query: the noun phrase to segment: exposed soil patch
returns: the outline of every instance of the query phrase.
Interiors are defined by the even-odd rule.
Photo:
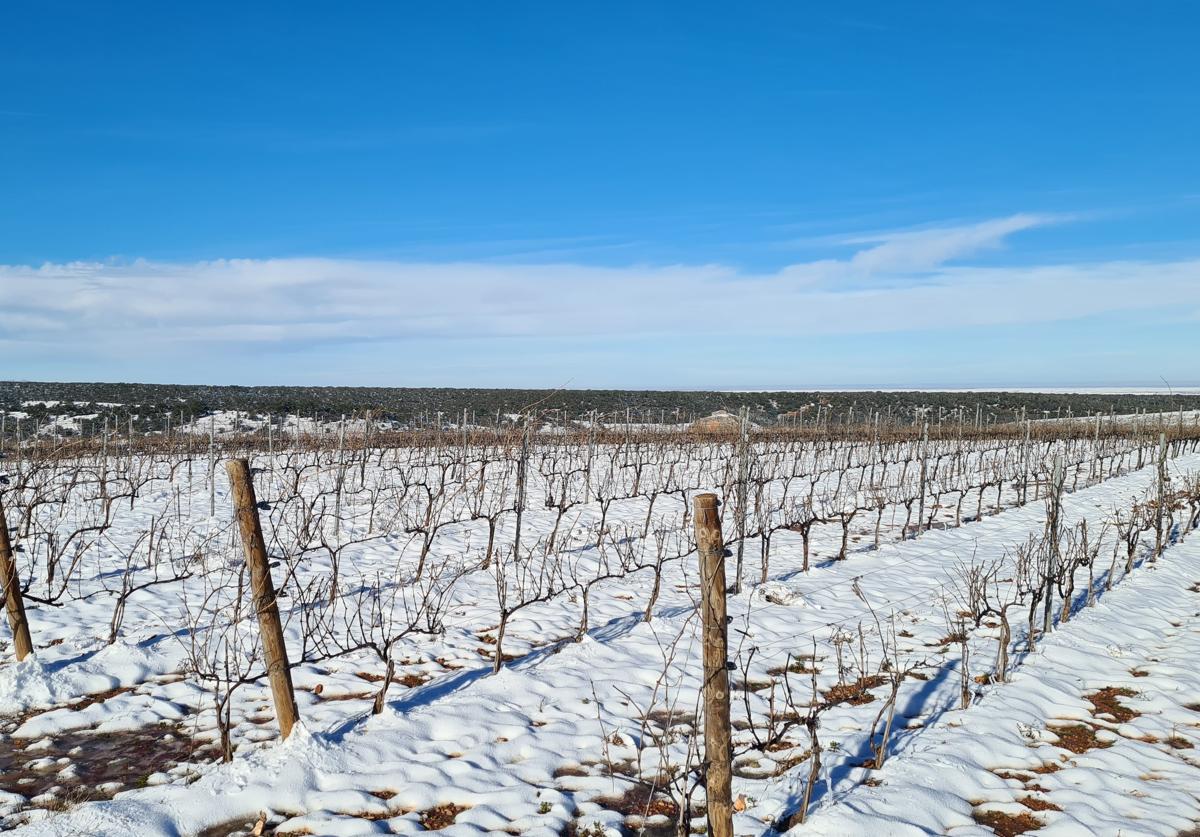
[[[1052,728],[1052,730],[1059,739],[1059,746],[1078,754],[1093,749],[1110,747],[1111,743],[1098,740],[1095,727],[1084,724],[1078,724],[1069,726]]]
[[[80,711],[92,705],[104,702],[113,697],[133,691],[135,687],[119,687],[107,691],[86,695],[78,700],[69,704],[69,708],[76,711]]]
[[[841,684],[834,686],[824,693],[825,700],[830,704],[848,703],[852,705],[860,705],[871,702],[876,698],[868,692],[871,688],[876,688],[887,681],[883,675],[863,676],[853,683]]]
[[[678,815],[679,807],[672,799],[661,794],[654,793],[650,787],[643,785],[636,785],[629,788],[622,794],[616,797],[611,796],[601,797],[594,801],[606,808],[628,816],[647,817],[661,815],[673,818]]]
[[[449,803],[426,810],[422,813],[420,818],[423,828],[431,831],[446,828],[453,824],[458,814],[466,810],[466,807]]]
[[[588,769],[581,765],[566,765],[556,768],[552,775],[554,778],[575,777],[581,777],[591,775]]]
[[[1023,833],[1041,828],[1043,823],[1031,814],[1024,813],[1017,815],[1012,815],[993,811],[983,812],[977,811],[972,815],[976,822],[989,828],[1002,837],[1014,837]]]
[[[785,673],[802,674],[820,673],[820,671],[815,665],[815,660],[810,654],[805,656],[795,657],[790,660],[786,667],[782,666],[778,666],[768,669],[767,673],[773,676],[779,676]]]
[[[427,683],[431,678],[420,673],[410,672],[400,676],[393,675],[391,683],[396,683],[411,688]],[[373,684],[383,683],[384,675],[363,671],[355,673],[357,677]],[[349,695],[340,697],[323,698],[329,700],[360,698],[360,695]],[[371,697],[371,695],[362,695],[362,697]]]
[[[681,709],[656,708],[645,716],[647,720],[653,721],[665,729],[680,725],[687,725],[692,726],[697,722],[694,714],[688,713]]]
[[[1135,692],[1126,688],[1106,687],[1094,693],[1085,697],[1094,707],[1093,714],[1107,714],[1120,723],[1125,723],[1140,715],[1140,713],[1125,706],[1119,702],[1118,698],[1136,696]]]
[[[476,650],[478,654],[485,659],[493,661],[495,660],[495,652],[488,648],[480,648]],[[520,659],[520,655],[505,653],[502,656],[502,662],[512,662]]]
[[[37,741],[0,734],[0,790],[30,799],[50,794],[50,799],[42,799],[29,807],[65,808],[72,804],[111,798],[117,791],[144,786],[149,776],[186,762],[203,763],[215,761],[220,753],[215,743],[195,741],[179,724],[163,723],[128,731],[105,733],[78,730],[54,735]]]
[[[1060,807],[1049,801],[1039,797],[1027,796],[1016,800],[1033,811],[1062,811]]]

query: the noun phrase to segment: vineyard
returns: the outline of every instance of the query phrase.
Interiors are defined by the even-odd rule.
[[[986,423],[962,411],[953,420],[888,422],[850,412],[840,424],[695,429],[545,426],[531,419],[419,431],[373,428],[369,422],[246,429],[199,422],[155,435],[105,430],[87,437],[9,439],[0,459],[0,567],[8,618],[0,636],[0,827],[30,834],[396,834],[443,829],[451,833],[688,835],[704,828],[721,773],[730,774],[734,833],[1014,834],[1046,827],[1060,833],[1180,834],[1200,820],[1200,689],[1194,675],[1200,604],[1200,427],[1194,414]],[[705,607],[710,597],[724,599],[729,752],[713,748]],[[718,527],[725,578],[707,579],[696,556],[705,524]],[[704,493],[717,495],[715,522],[696,516]]]

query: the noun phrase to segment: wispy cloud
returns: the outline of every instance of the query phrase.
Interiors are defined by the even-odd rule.
[[[1161,309],[1185,318],[1200,309],[1200,259],[1168,261],[1121,261],[1017,267],[971,266],[960,261],[1002,243],[1008,235],[1054,221],[1046,216],[1018,215],[973,225],[844,238],[861,248],[846,258],[794,264],[773,272],[751,273],[720,264],[608,267],[575,264],[431,263],[337,259],[222,260],[191,263],[137,261],[0,267],[0,341],[27,358],[50,348],[127,358],[132,353],[173,350],[193,352],[250,345],[285,349],[308,343],[404,340],[612,337],[857,334],[1062,321],[1103,314]]]
[[[791,242],[797,245],[856,249],[852,256],[842,259],[825,259],[791,266],[788,270],[794,278],[816,283],[852,279],[864,280],[876,276],[894,277],[927,272],[946,264],[1002,247],[1010,236],[1019,232],[1070,220],[1071,216],[1024,213],[970,224],[815,237]]]

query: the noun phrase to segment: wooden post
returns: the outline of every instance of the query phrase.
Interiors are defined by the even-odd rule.
[[[7,524],[2,503],[0,503],[0,581],[5,593],[5,606],[10,626],[13,634],[16,659],[20,661],[33,652],[33,648],[18,577],[8,532]]]
[[[228,461],[226,466],[235,505],[235,513],[241,536],[246,562],[250,569],[255,609],[259,619],[261,638],[271,687],[282,738],[287,739],[298,717],[282,627],[259,518],[257,503],[248,462],[245,458]]]
[[[705,745],[705,782],[707,803],[708,837],[732,837],[732,820],[730,696],[727,663],[727,634],[725,554],[717,496],[711,493],[697,495],[694,500],[694,526],[698,550],[702,593]]]

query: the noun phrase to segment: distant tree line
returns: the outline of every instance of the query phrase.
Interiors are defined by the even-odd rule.
[[[202,417],[217,411],[243,411],[256,415],[298,415],[323,421],[370,413],[373,419],[402,426],[457,425],[466,410],[469,422],[482,425],[506,422],[506,417],[534,409],[548,421],[567,423],[595,418],[610,423],[682,423],[722,410],[736,413],[745,408],[753,422],[766,426],[812,420],[820,412],[832,423],[861,420],[877,412],[898,423],[918,420],[980,422],[1008,421],[1021,416],[1044,418],[1200,409],[1200,395],[1000,392],[862,391],[830,392],[807,391],[749,392],[635,390],[577,390],[458,388],[165,385],[130,383],[73,383],[0,381],[0,411],[25,413],[37,422],[61,416],[108,416],[125,427],[132,418],[136,430],[146,432],[163,428],[168,413],[175,417]]]

